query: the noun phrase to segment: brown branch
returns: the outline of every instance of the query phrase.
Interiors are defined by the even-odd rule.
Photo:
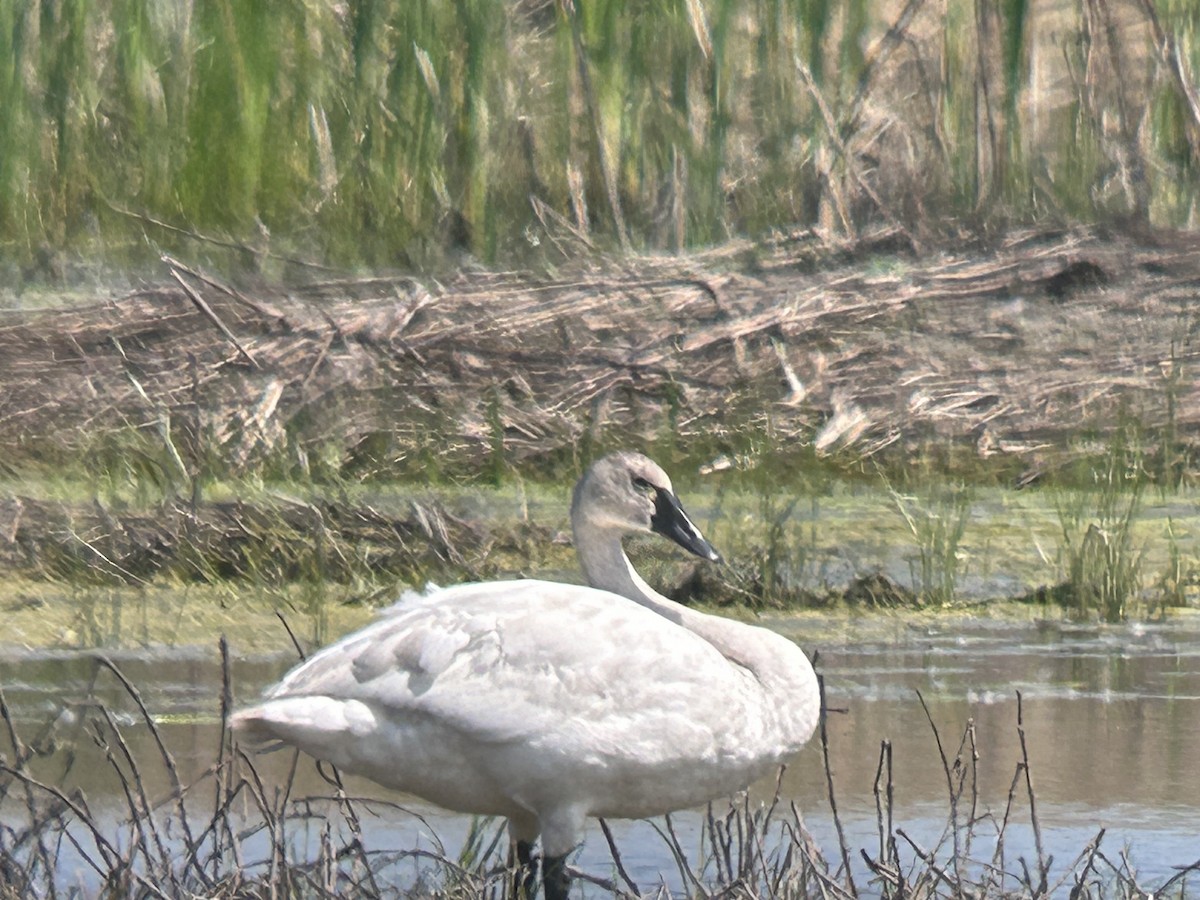
[[[261,368],[255,359],[241,344],[232,332],[216,314],[202,296],[189,285],[175,268],[171,265],[168,257],[164,257],[164,262],[168,263],[172,277],[177,281],[189,298],[201,313],[209,319],[234,346],[245,359],[256,369]]]
[[[176,234],[195,240],[232,250],[249,253],[259,257],[268,258],[310,269],[336,273],[337,269],[295,257],[277,254],[242,243],[220,239],[189,229],[177,226],[144,213],[140,213],[120,206],[105,198],[103,202],[116,213]]]
[[[847,891],[850,896],[857,897],[859,893],[853,877],[848,846],[836,800],[832,769],[830,761],[829,742],[827,728],[828,709],[826,703],[824,676],[818,673],[818,681],[821,713],[819,723],[819,733],[823,764],[826,778],[827,794],[838,839]]]

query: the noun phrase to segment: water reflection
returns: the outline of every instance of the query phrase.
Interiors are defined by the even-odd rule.
[[[1029,761],[1046,852],[1065,865],[1104,826],[1106,847],[1117,857],[1124,847],[1147,884],[1200,857],[1200,768],[1195,762],[1200,739],[1200,624],[1079,627],[1053,623],[1012,624],[981,619],[921,627],[879,618],[858,623],[780,620],[775,627],[797,630],[805,647],[817,642],[831,706],[845,709],[829,718],[830,755],[839,804],[852,850],[878,848],[874,787],[882,740],[892,742],[895,817],[915,839],[935,843],[945,823],[947,784],[936,738],[952,763],[972,723],[977,760],[963,744],[964,762],[974,776],[976,809],[1001,817],[1011,802],[1014,825],[1006,839],[1010,854],[1035,855],[1025,785],[1010,796],[1023,754],[1017,724],[1019,691]],[[37,762],[39,777],[52,783],[83,786],[94,813],[119,818],[126,808],[121,783],[81,731],[89,704],[103,704],[129,725],[124,734],[138,760],[158,760],[158,753],[126,691],[87,654],[8,652],[0,659],[0,684],[25,740],[57,717],[59,745],[75,749]],[[220,668],[214,651],[123,654],[116,659],[155,717],[185,783],[201,777],[214,761],[219,739]],[[446,816],[424,804],[399,797],[429,822],[383,808],[365,822],[375,846],[408,847],[434,844],[434,833],[452,849],[466,835],[466,817]],[[814,743],[789,767],[782,789],[803,808],[809,826],[828,855],[836,848],[819,748]],[[645,888],[663,880],[678,887],[679,875],[663,841],[650,823],[622,823],[615,829],[625,864]],[[283,658],[234,659],[233,673],[237,694],[249,700],[287,667]],[[601,835],[593,828],[580,863],[607,874],[612,868]],[[301,767],[296,794],[327,795],[329,788],[306,762]],[[290,753],[263,758],[263,779],[283,781],[291,762]],[[675,817],[683,846],[697,846],[700,813]],[[151,795],[164,795],[170,787],[162,765],[146,765],[144,772]],[[372,784],[349,780],[354,795],[395,798]],[[64,706],[77,712],[60,718]]]

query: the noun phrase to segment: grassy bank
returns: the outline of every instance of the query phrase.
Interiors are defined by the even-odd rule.
[[[55,279],[82,258],[127,266],[164,250],[221,269],[284,273],[299,259],[344,266],[440,268],[468,253],[487,262],[547,264],[595,247],[675,250],[813,226],[851,238],[875,226],[895,227],[911,245],[967,233],[985,236],[1020,223],[1129,222],[1170,226],[1191,225],[1198,190],[1200,18],[1188,0],[869,2],[862,0],[682,0],[642,6],[608,0],[578,4],[533,0],[348,3],[108,0],[2,1],[0,9],[0,255],[29,280]]]
[[[371,484],[229,483],[213,487],[208,500],[151,499],[126,491],[98,494],[82,483],[24,481],[3,485],[0,565],[8,574],[0,604],[8,622],[6,640],[27,646],[65,647],[205,644],[230,629],[262,635],[264,647],[281,647],[286,633],[275,617],[280,611],[303,642],[316,645],[361,623],[407,588],[523,575],[578,580],[566,516],[569,481],[537,482],[512,475],[499,486]],[[1135,469],[1116,468],[1092,469],[1091,483],[1025,489],[914,480],[902,486],[882,478],[848,480],[780,470],[734,470],[679,477],[680,491],[693,517],[728,560],[722,567],[694,562],[657,538],[633,541],[630,552],[651,583],[678,599],[739,614],[896,610],[1116,621],[1165,617],[1200,606],[1200,527],[1194,490],[1161,491],[1138,479]]]
[[[801,276],[791,255],[753,275],[709,274],[672,265],[632,275],[543,282],[476,275],[433,298],[409,278],[316,284],[304,298],[265,290],[251,295],[188,271],[185,291],[152,288],[86,307],[11,313],[0,331],[0,567],[23,579],[63,585],[81,611],[67,643],[119,640],[125,610],[146,609],[143,590],[217,601],[249,595],[300,611],[306,632],[327,634],[330,611],[344,604],[384,602],[400,586],[575,570],[564,532],[568,487],[591,458],[616,447],[641,448],[662,461],[732,565],[688,578],[650,550],[645,562],[663,587],[695,602],[780,610],[834,605],[924,607],[1016,597],[1112,622],[1194,604],[1197,564],[1194,511],[1197,405],[1190,339],[1197,326],[1188,286],[1196,277],[1190,244],[1144,247],[1062,234],[986,261],[921,262],[881,274],[841,264]],[[15,595],[8,608],[37,620],[38,607]],[[139,633],[133,640],[176,640],[170,629]]]

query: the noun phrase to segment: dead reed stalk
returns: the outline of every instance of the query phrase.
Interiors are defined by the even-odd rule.
[[[670,441],[700,462],[747,448],[767,426],[780,444],[859,460],[954,442],[984,460],[1014,461],[1035,472],[1070,459],[1081,428],[1110,435],[1121,408],[1141,409],[1147,431],[1170,427],[1187,454],[1200,417],[1189,379],[1164,390],[1161,367],[1189,370],[1190,286],[1200,275],[1193,239],[1178,235],[1116,236],[1095,231],[1014,234],[991,251],[913,258],[895,230],[844,245],[791,238],[771,247],[724,248],[707,256],[585,267],[552,280],[511,273],[467,273],[443,283],[379,277],[318,282],[289,289],[236,290],[171,260],[170,270],[190,287],[156,287],[73,309],[4,313],[0,333],[0,443],[7,467],[89,458],[97,471],[120,471],[158,497],[194,497],[205,481],[257,471],[356,482],[382,475],[503,471],[503,466],[562,466],[590,443],[604,447],[612,434]],[[755,255],[750,269],[737,262],[736,253]]]

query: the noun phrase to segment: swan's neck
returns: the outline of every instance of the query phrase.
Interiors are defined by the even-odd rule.
[[[787,704],[774,704],[781,718],[781,726],[796,748],[808,739],[816,725],[819,714],[818,688],[815,675],[807,657],[793,642],[769,631],[722,617],[702,613],[666,598],[652,588],[638,575],[624,550],[618,533],[574,521],[574,534],[578,557],[590,586],[618,594],[650,609],[708,642],[729,661],[748,670],[770,698],[787,698]]]
[[[686,608],[661,595],[646,583],[636,571],[623,548],[619,533],[592,527],[576,522],[573,529],[577,554],[586,579],[590,586],[616,593],[651,609],[678,624],[683,624],[679,612],[687,612]]]
[[[768,632],[724,617],[705,614],[664,597],[647,584],[636,571],[623,548],[619,535],[578,525],[574,528],[577,551],[586,579],[591,586],[622,595],[652,610],[672,622],[696,634],[711,644],[729,660],[750,670],[765,685],[793,687],[797,678],[807,683],[813,676],[807,658],[792,642],[778,636],[764,637]]]

